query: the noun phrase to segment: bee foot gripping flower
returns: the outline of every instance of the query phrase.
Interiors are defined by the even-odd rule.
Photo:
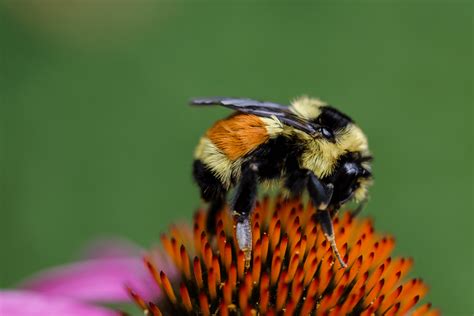
[[[239,247],[244,253],[245,260],[245,264],[246,268],[250,267],[252,247],[252,234],[251,225],[248,217],[241,222],[236,222],[236,237]]]
[[[171,280],[151,260],[145,258],[146,267],[165,294],[159,301],[147,302],[130,288],[129,293],[141,309],[152,315],[351,315],[404,315],[408,312],[412,315],[437,315],[438,311],[432,309],[430,304],[416,305],[427,293],[427,285],[420,279],[406,279],[414,260],[390,256],[395,243],[393,238],[376,232],[370,220],[353,218],[348,212],[334,220],[334,228],[338,238],[340,253],[347,265],[347,269],[339,269],[329,243],[320,229],[312,205],[305,206],[298,200],[265,199],[258,202],[251,218],[252,244],[253,249],[250,268],[245,268],[245,254],[240,250],[236,240],[232,217],[227,214],[219,215],[216,234],[209,234],[206,229],[205,212],[199,212],[195,215],[193,228],[172,227],[169,234],[162,235],[162,244],[181,274],[181,280]]]

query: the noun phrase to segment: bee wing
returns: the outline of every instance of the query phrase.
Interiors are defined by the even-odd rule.
[[[191,105],[202,106],[219,105],[244,113],[251,114],[263,117],[275,117],[285,124],[312,135],[318,134],[318,125],[310,122],[296,115],[290,111],[289,107],[275,103],[269,102],[263,102],[250,99],[245,99],[222,97],[212,97],[208,98],[191,99],[190,103]]]
[[[241,108],[253,108],[257,107],[271,109],[279,109],[288,111],[288,107],[280,104],[269,102],[263,102],[255,100],[244,98],[217,97],[211,97],[209,98],[198,98],[190,100],[191,105],[220,105],[234,109]]]

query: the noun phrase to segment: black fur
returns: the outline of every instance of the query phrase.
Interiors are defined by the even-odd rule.
[[[260,180],[268,180],[281,178],[284,174],[288,175],[300,169],[298,159],[301,155],[304,149],[298,140],[283,136],[279,136],[266,142],[249,155],[253,161],[257,161],[259,165],[258,172]]]
[[[193,176],[195,180],[199,186],[201,191],[201,197],[207,202],[209,202],[220,198],[221,197],[226,195],[226,190],[219,179],[217,178],[209,168],[205,166],[203,162],[199,160],[195,160],[193,164]]]
[[[199,187],[200,188],[201,196],[206,202],[210,202],[210,206],[207,215],[207,220],[206,224],[207,228],[211,233],[215,233],[216,229],[216,225],[215,220],[217,218],[217,214],[223,209],[225,202],[227,192],[225,188],[222,184],[220,180],[199,160],[195,160],[193,164],[193,176]]]
[[[293,172],[289,174],[287,174],[284,184],[285,187],[290,191],[292,196],[295,197],[300,196],[304,191],[307,187],[308,181],[308,170],[300,169],[298,169]]]
[[[330,106],[322,106],[321,109],[321,113],[316,120],[316,123],[320,124],[334,131],[342,129],[348,125],[349,123],[353,123],[353,121],[350,117],[336,109]]]

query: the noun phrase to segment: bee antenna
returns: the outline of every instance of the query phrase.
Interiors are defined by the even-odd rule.
[[[366,196],[358,205],[356,209],[351,212],[350,213],[351,217],[355,217],[359,215],[359,214],[363,209],[367,203],[368,202],[368,198]]]

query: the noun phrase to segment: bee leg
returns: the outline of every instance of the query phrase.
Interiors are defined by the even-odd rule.
[[[305,189],[306,189],[308,181],[308,175],[310,171],[306,169],[298,169],[288,174],[287,178],[285,180],[284,185],[288,190],[290,193],[292,197],[297,197],[301,196]]]
[[[308,183],[308,191],[313,202],[313,203],[317,209],[316,217],[322,229],[324,234],[330,245],[337,259],[342,267],[346,269],[347,265],[343,260],[338,250],[335,239],[335,235],[332,221],[330,212],[327,208],[331,200],[334,188],[332,184],[324,184],[311,172],[309,176]]]
[[[330,244],[331,247],[334,253],[342,268],[346,268],[348,266],[347,265],[342,258],[340,253],[339,252],[336,244],[334,231],[332,221],[330,214],[328,210],[323,210],[325,211],[319,211],[316,213],[316,217],[321,227],[326,238]]]
[[[245,257],[245,264],[248,269],[250,265],[252,246],[252,234],[250,218],[251,212],[254,207],[257,195],[258,175],[257,176],[258,169],[257,165],[253,163],[243,168],[240,182],[237,187],[235,196],[232,204],[235,220],[236,218],[236,236],[239,247],[244,253]]]
[[[313,172],[309,171],[308,182],[307,184],[309,193],[313,203],[317,210],[326,210],[331,200],[333,194],[334,188],[333,184],[323,184]]]

